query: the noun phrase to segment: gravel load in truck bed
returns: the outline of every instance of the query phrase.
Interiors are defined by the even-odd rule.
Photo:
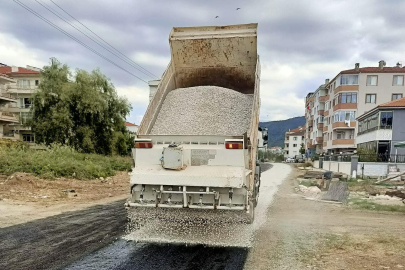
[[[196,86],[198,87],[181,88],[171,91],[166,97],[163,103],[154,125],[151,130],[150,134],[155,135],[241,135],[246,132],[249,128],[253,103],[253,95],[246,95],[230,89],[214,86]]]

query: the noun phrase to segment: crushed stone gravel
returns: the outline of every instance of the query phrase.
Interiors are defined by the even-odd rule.
[[[241,135],[248,130],[250,123],[253,101],[253,95],[246,95],[230,89],[214,86],[196,86],[198,87],[181,88],[171,91],[167,96],[163,103],[154,125],[151,130],[150,135],[227,135],[234,136]]]

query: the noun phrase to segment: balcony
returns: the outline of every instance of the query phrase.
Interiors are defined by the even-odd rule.
[[[311,96],[308,100],[307,98],[306,105],[307,107],[309,103],[314,101],[314,96]]]
[[[319,98],[319,102],[325,102],[329,100],[329,95],[325,95],[327,96],[320,96]]]
[[[326,116],[324,117],[329,116],[329,110],[325,110],[327,111],[324,111],[324,116]]]
[[[324,124],[323,131],[323,132],[327,132],[328,130],[328,126],[327,125],[325,126]]]
[[[324,110],[319,110],[318,113],[318,115],[324,115]]]
[[[322,144],[323,142],[323,137],[316,137],[316,144]]]
[[[336,94],[340,92],[347,91],[357,91],[359,90],[359,86],[357,85],[342,85],[340,86],[339,86],[334,90],[334,94]]]
[[[357,109],[357,103],[340,103],[336,105],[333,108],[334,111],[342,109]]]
[[[317,127],[319,130],[323,130],[324,124],[323,123],[319,123],[318,122]]]
[[[325,142],[327,141],[323,142],[323,147],[327,147],[327,142]]]
[[[8,112],[4,112],[0,111],[0,122],[1,122],[18,123],[19,121],[18,117],[16,116],[12,113]]]
[[[336,140],[332,140],[332,145],[347,145],[354,146],[354,139],[334,139]]]
[[[7,85],[6,90],[7,93],[12,93],[29,94],[33,94],[37,88],[37,86],[21,86],[11,85]]]
[[[307,149],[315,148],[316,146],[311,143],[307,143]]]
[[[356,123],[355,121],[351,121],[349,125],[349,126],[344,122],[336,122],[332,124],[332,128],[335,129],[339,128],[340,129],[344,128],[348,129],[352,129],[356,127]]]

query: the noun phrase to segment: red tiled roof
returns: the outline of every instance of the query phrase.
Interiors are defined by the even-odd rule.
[[[381,104],[377,106],[378,108],[391,107],[405,107],[405,97],[398,99],[385,103]]]
[[[137,125],[132,123],[126,122],[125,121],[125,126],[137,126]]]
[[[383,69],[382,69],[379,67],[362,67],[364,68],[359,68],[359,70],[354,69],[344,70],[340,72],[326,85],[324,86],[326,87],[332,83],[339,75],[344,74],[350,74],[369,73],[405,73],[405,67],[383,67]]]
[[[296,132],[301,132],[305,131],[305,128],[303,127],[298,127],[298,128],[290,130],[289,132],[295,133]]]
[[[3,66],[5,67],[0,66],[0,73],[7,74],[7,75],[20,74],[38,74],[41,72],[25,68],[19,67],[18,68],[18,72],[12,72],[12,67],[8,66]]]
[[[344,70],[339,73],[342,74],[348,74],[367,73],[405,73],[405,68],[399,67],[383,67],[383,69],[382,69],[378,67],[362,67],[364,68],[359,68],[359,70],[354,69]]]

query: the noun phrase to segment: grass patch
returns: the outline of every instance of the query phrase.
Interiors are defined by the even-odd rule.
[[[378,211],[382,211],[401,212],[405,212],[405,204],[404,206],[400,205],[384,205],[369,201],[369,200],[357,198],[352,198],[354,199],[349,199],[349,205],[350,205],[354,208],[361,209]]]
[[[10,146],[0,145],[0,174],[10,175],[17,172],[31,173],[42,178],[51,178],[66,177],[80,179],[92,179],[102,177],[114,176],[116,171],[127,171],[131,169],[132,161],[131,157],[111,156],[104,156],[96,154],[86,154],[78,152],[69,147],[61,146],[56,146],[42,150],[34,150],[22,145]]]

